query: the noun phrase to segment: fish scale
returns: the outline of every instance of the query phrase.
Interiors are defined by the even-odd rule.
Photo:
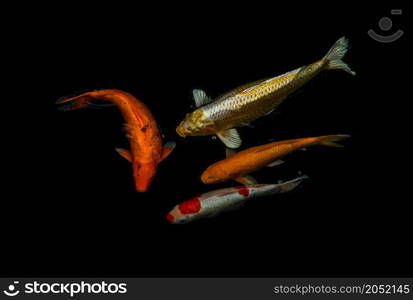
[[[216,123],[217,123],[218,127],[226,127],[231,128],[233,124],[231,123],[248,123],[260,116],[268,114],[287,96],[282,93],[282,89],[293,88],[295,86],[290,84],[302,68],[299,68],[286,74],[262,81],[257,85],[249,88],[228,98],[218,99],[212,103],[202,107],[202,111],[208,119]],[[222,123],[227,123],[227,126],[219,126]]]

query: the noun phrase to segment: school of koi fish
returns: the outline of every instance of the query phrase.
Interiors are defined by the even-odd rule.
[[[281,75],[267,79],[260,80],[241,86],[212,99],[203,90],[193,89],[193,96],[197,109],[187,114],[184,120],[177,126],[176,131],[181,137],[215,135],[227,146],[226,158],[210,165],[202,174],[200,180],[206,185],[234,180],[242,184],[242,186],[219,189],[202,194],[176,205],[165,217],[170,224],[183,224],[202,218],[215,216],[225,211],[240,207],[247,200],[262,196],[287,192],[298,186],[308,176],[300,175],[292,180],[275,184],[259,184],[249,174],[266,166],[273,167],[284,162],[280,159],[292,151],[316,145],[343,147],[335,142],[349,137],[349,135],[341,134],[285,140],[252,147],[239,152],[233,150],[240,147],[242,142],[236,128],[249,125],[253,121],[274,111],[285,98],[323,70],[340,69],[354,75],[356,75],[342,59],[348,48],[348,41],[344,36],[336,42],[322,59]],[[81,108],[93,103],[93,100],[107,101],[113,104],[120,110],[125,121],[125,127],[131,150],[116,148],[117,152],[131,163],[136,191],[145,193],[149,188],[157,171],[159,163],[169,156],[176,146],[174,142],[163,143],[156,121],[145,104],[129,93],[114,88],[87,92],[77,96],[58,100],[59,110],[66,111]]]

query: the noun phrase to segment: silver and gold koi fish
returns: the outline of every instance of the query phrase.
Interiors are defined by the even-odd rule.
[[[355,74],[346,63],[341,60],[346,53],[348,48],[348,41],[344,36],[337,41],[322,59],[309,65],[303,66],[287,73],[268,79],[259,80],[242,86],[228,92],[212,100],[204,91],[197,89],[193,89],[193,95],[197,108],[196,110],[186,115],[185,119],[180,123],[176,129],[177,133],[182,137],[189,136],[204,136],[216,134],[228,148],[238,148],[241,144],[241,140],[235,127],[245,126],[254,120],[271,113],[288,95],[299,88],[323,70],[336,69],[343,70],[355,76]]]

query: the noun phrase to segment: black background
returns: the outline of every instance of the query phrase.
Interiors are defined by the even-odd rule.
[[[327,5],[320,7],[280,7],[275,3],[260,2],[226,5],[199,2],[195,4],[116,5],[27,7],[10,11],[13,21],[8,23],[3,88],[3,129],[5,190],[1,203],[1,276],[404,276],[411,271],[411,215],[409,194],[404,194],[409,182],[403,170],[407,168],[409,143],[407,102],[411,99],[406,75],[408,33],[395,43],[383,44],[373,40],[365,33],[372,28],[383,34],[377,26],[380,17],[390,16],[390,9],[403,7],[370,7]],[[181,226],[172,226],[165,221],[165,214],[177,203],[212,189],[236,185],[232,182],[206,187],[199,180],[200,173],[210,164],[224,157],[224,145],[210,137],[180,138],[175,132],[176,124],[192,109],[191,90],[196,87],[204,89],[213,97],[247,82],[283,73],[320,59],[336,40],[344,35],[349,38],[351,47],[344,60],[358,73],[355,78],[341,71],[323,72],[290,97],[271,115],[254,122],[255,128],[240,128],[244,148],[275,140],[340,133],[353,135],[342,149],[317,146],[288,155],[284,165],[259,171],[254,175],[259,181],[270,183],[295,177],[299,170],[311,178],[294,192],[250,201],[243,209],[219,217]],[[113,150],[117,147],[129,145],[122,129],[122,118],[116,108],[86,109],[64,113],[57,110],[54,102],[60,97],[100,88],[117,88],[131,93],[147,104],[158,121],[165,141],[177,141],[177,148],[161,165],[149,193],[139,194],[134,190],[131,166]],[[394,16],[391,33],[400,28],[406,31],[406,15]]]

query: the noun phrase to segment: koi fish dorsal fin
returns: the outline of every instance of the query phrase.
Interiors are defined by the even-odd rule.
[[[211,99],[203,90],[199,89],[193,89],[192,94],[193,92],[193,97],[197,108],[208,103],[211,102]]]
[[[242,184],[246,185],[250,185],[257,184],[257,182],[253,177],[249,175],[244,175],[246,176],[239,176],[233,179],[236,181]]]
[[[237,148],[241,146],[242,141],[236,129],[235,128],[231,128],[233,129],[230,129],[216,133],[217,135],[224,144],[229,148]]]
[[[132,156],[129,150],[128,150],[121,148],[115,148],[115,149],[122,157],[126,159],[130,162],[132,162]]]
[[[176,143],[174,142],[169,142],[164,145],[162,153],[160,160],[161,161],[162,161],[167,157],[169,156],[176,146]]]

